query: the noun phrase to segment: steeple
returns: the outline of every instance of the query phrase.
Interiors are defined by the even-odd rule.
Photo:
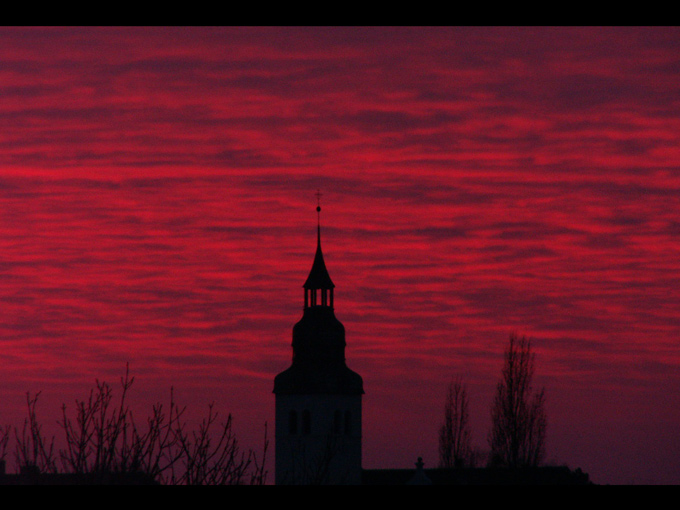
[[[345,328],[335,315],[333,304],[334,286],[325,264],[321,247],[320,218],[320,204],[317,204],[317,246],[311,270],[303,286],[305,295],[303,316],[292,328],[292,362],[289,368],[278,374],[274,380],[276,423],[276,484],[361,484],[361,438],[363,381],[360,375],[348,368],[345,358]]]
[[[341,322],[335,317],[333,292],[335,287],[326,268],[321,248],[320,231],[319,206],[317,206],[317,247],[311,270],[304,284],[304,316],[294,325],[292,346],[293,350],[293,362],[291,367],[277,376],[275,380],[275,393],[294,393],[363,394],[363,385],[361,377],[346,366],[345,359],[345,329]]]
[[[320,224],[320,212],[321,208],[317,204],[317,244],[315,256],[311,270],[303,286],[305,290],[305,309],[311,306],[325,306],[333,308],[333,290],[335,286],[331,279],[325,264],[321,247]]]

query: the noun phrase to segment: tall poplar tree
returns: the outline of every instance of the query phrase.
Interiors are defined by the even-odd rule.
[[[532,383],[535,367],[535,356],[531,351],[531,341],[514,333],[510,335],[509,343],[504,355],[504,363],[501,378],[497,385],[496,393],[491,413],[492,427],[488,438],[491,451],[491,465],[514,468],[538,466],[545,456],[545,438],[547,423],[545,408],[545,395],[544,388],[537,392],[533,392]]]
[[[470,467],[472,455],[467,390],[460,376],[450,383],[445,406],[444,422],[440,428],[439,441],[439,466],[445,468],[458,467]]]

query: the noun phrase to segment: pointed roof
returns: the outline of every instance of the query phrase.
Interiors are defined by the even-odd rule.
[[[317,227],[317,247],[315,256],[311,270],[303,287],[307,289],[331,289],[335,287],[330,277],[325,264],[321,248],[320,233],[320,224]]]

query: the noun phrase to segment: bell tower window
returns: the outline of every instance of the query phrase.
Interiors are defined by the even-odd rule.
[[[311,432],[311,414],[309,410],[304,410],[302,414],[302,434],[305,435],[309,435]]]

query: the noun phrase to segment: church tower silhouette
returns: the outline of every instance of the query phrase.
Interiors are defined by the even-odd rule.
[[[304,309],[302,318],[293,327],[292,341],[293,357],[291,366],[276,376],[274,382],[275,406],[275,484],[361,484],[361,442],[363,381],[361,376],[348,368],[345,359],[345,329],[334,313],[334,285],[326,267],[321,248],[320,223],[318,219],[316,252],[310,273],[304,284]],[[321,210],[317,205],[317,216]]]

